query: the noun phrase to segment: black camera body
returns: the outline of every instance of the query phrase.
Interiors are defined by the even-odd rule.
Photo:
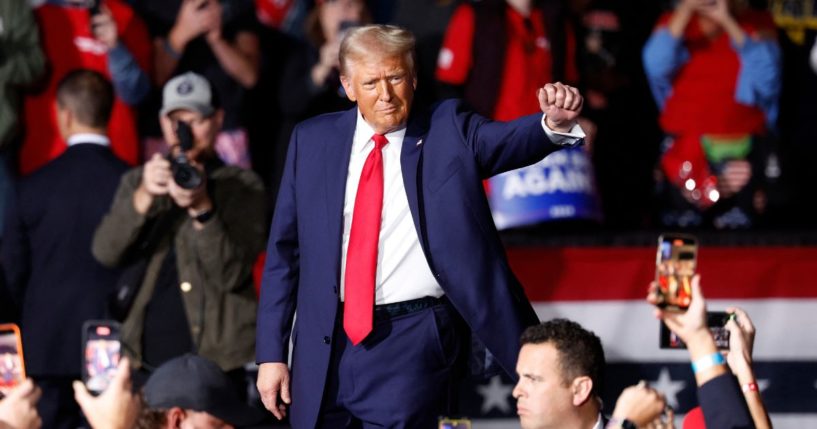
[[[182,121],[178,121],[176,132],[180,142],[179,149],[174,156],[172,149],[168,158],[171,164],[171,169],[174,181],[181,187],[185,189],[194,189],[201,185],[203,179],[201,173],[190,162],[185,152],[193,148],[193,137],[190,125]]]

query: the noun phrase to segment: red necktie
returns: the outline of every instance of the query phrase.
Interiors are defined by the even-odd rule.
[[[371,138],[376,145],[367,158],[362,170],[356,196],[347,255],[345,276],[344,327],[346,334],[354,345],[358,344],[372,331],[373,321],[376,270],[383,197],[383,169],[382,148],[389,142],[384,135],[376,134]]]

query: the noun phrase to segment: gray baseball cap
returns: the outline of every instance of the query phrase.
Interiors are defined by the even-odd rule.
[[[163,102],[160,115],[164,116],[175,110],[187,110],[197,112],[206,117],[212,115],[214,111],[212,90],[209,82],[202,76],[192,72],[188,72],[173,78],[166,83],[163,89]]]

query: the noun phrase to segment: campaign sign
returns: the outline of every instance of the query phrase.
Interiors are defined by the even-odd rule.
[[[592,165],[586,153],[580,147],[564,149],[551,154],[536,164],[499,175],[489,179],[490,187],[489,201],[495,224],[499,230],[553,220],[601,220],[602,215],[596,191]]]

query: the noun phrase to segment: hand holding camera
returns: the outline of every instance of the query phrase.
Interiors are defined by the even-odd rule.
[[[165,195],[169,195],[177,206],[188,210],[192,218],[196,217],[202,213],[212,210],[213,205],[207,193],[206,177],[201,166],[187,156],[194,146],[194,138],[190,125],[182,121],[177,121],[175,133],[178,140],[178,145],[171,142],[171,150],[167,157],[156,154],[146,163],[143,170],[142,183],[134,198],[134,204],[138,212],[146,214],[151,205],[154,197]]]
[[[174,49],[181,52],[190,41],[202,35],[211,31],[215,25],[221,26],[221,10],[219,5],[216,0],[183,0],[181,7],[177,15],[176,21],[168,36],[170,42]]]
[[[725,327],[730,333],[730,346],[726,358],[730,368],[742,384],[745,384],[754,381],[754,375],[751,367],[754,336],[754,327],[747,313],[742,309],[735,307],[731,307],[726,310],[735,316],[730,318]]]
[[[704,3],[697,8],[698,13],[709,18],[722,25],[732,18],[729,10],[728,1],[726,0],[710,0],[702,2]]]

